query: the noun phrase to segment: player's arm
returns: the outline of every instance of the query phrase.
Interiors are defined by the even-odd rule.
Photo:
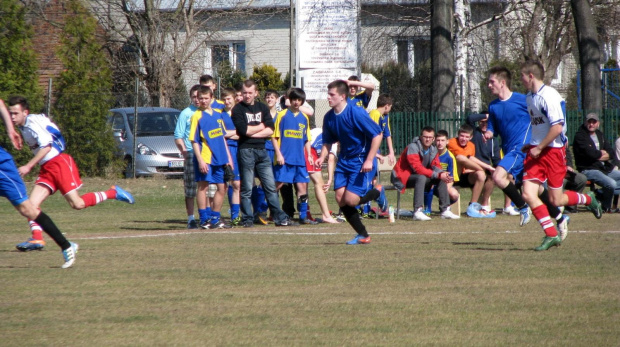
[[[10,138],[13,145],[16,149],[21,150],[22,146],[22,139],[20,135],[15,130],[9,113],[7,108],[2,99],[0,99],[0,113],[4,122],[8,137]]]
[[[279,165],[284,165],[285,163],[285,159],[282,153],[278,142],[278,138],[272,137],[270,139],[273,145],[275,154],[276,154],[276,161],[278,164]]]
[[[382,141],[383,137],[382,133],[380,133],[373,137],[369,151],[369,152],[365,161],[362,166],[361,172],[368,172],[372,171],[373,165],[373,159],[376,155]]]
[[[482,161],[474,156],[473,156],[469,158],[469,159],[483,169],[491,172],[495,171],[495,168],[492,166]]]
[[[335,154],[330,152],[328,155],[328,177],[322,189],[326,192],[328,191],[333,181],[336,163],[336,156]]]
[[[311,148],[310,141],[306,141],[304,148],[307,154],[308,161],[310,165],[310,166],[314,166],[314,160],[317,158],[313,158]]]
[[[350,81],[348,80],[346,81],[349,87],[352,86],[357,86],[365,89],[365,93],[370,97],[375,88],[375,87],[374,83],[369,82],[355,81]]]
[[[386,140],[388,147],[388,162],[391,166],[395,165],[395,156],[394,152],[392,139],[391,136],[389,137],[387,137]]]
[[[200,148],[198,143],[194,141],[192,141],[192,146],[194,150],[194,154],[197,160],[198,167],[200,172],[204,173],[208,173],[208,166],[204,161],[201,154]]]
[[[326,143],[324,142],[321,150],[321,154],[317,160],[316,159],[314,164],[316,169],[321,169],[323,163],[330,152],[332,147],[332,143]]]
[[[540,154],[544,148],[545,148],[558,136],[563,132],[563,123],[556,123],[550,127],[549,131],[545,137],[537,146],[533,146],[529,149],[529,153],[533,158],[537,158]]]
[[[52,148],[52,144],[49,144],[45,146],[40,148],[35,155],[28,163],[23,166],[19,167],[18,171],[21,176],[25,176],[27,174],[50,152]]]
[[[234,171],[234,162],[228,146],[225,140],[224,142],[227,154],[228,160],[228,164]]]

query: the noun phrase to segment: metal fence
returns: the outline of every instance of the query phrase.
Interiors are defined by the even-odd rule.
[[[395,154],[398,155],[402,152],[415,136],[419,136],[423,127],[430,126],[438,130],[446,130],[451,137],[455,137],[461,124],[465,123],[467,114],[455,113],[444,113],[440,114],[428,112],[392,112],[389,117],[392,137]],[[607,109],[602,112],[601,121],[601,130],[612,144],[620,135],[620,109]],[[567,136],[571,145],[575,133],[583,121],[583,113],[579,111],[567,111]],[[387,145],[383,143],[381,149],[383,153],[387,153]]]

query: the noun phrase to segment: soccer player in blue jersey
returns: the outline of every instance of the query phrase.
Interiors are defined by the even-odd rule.
[[[350,76],[346,82],[348,86],[348,101],[357,106],[361,107],[365,110],[368,106],[373,92],[375,88],[374,84],[369,82],[362,82],[358,76],[352,75],[354,76]],[[360,87],[365,89],[362,91],[360,91]]]
[[[198,90],[198,101],[201,115],[193,117],[191,126],[190,135],[195,156],[195,175],[197,183],[197,195],[198,207],[201,221],[200,226],[205,229],[230,228],[231,226],[220,220],[223,201],[226,194],[226,185],[224,180],[225,166],[233,163],[225,138],[224,122],[221,116],[221,111],[211,108],[213,93],[209,87],[201,86]],[[212,212],[209,220],[206,209],[207,205],[206,196],[210,184],[215,184],[217,189],[213,198]]]
[[[279,112],[275,120],[275,129],[272,137],[272,141],[276,156],[276,164],[274,168],[274,175],[276,183],[276,188],[279,189],[286,183],[291,184],[295,184],[297,189],[297,208],[299,212],[300,224],[319,224],[307,218],[308,208],[308,201],[307,188],[309,180],[309,175],[306,165],[306,154],[312,166],[314,162],[310,146],[310,136],[309,121],[308,117],[299,110],[300,106],[305,102],[305,92],[299,88],[292,88],[288,93],[290,104],[289,108]]]
[[[352,245],[370,243],[370,238],[355,207],[375,199],[380,195],[378,190],[370,188],[376,169],[373,164],[375,156],[383,138],[381,128],[367,115],[366,111],[349,103],[347,95],[348,89],[347,81],[337,80],[328,84],[328,102],[332,110],[328,111],[324,118],[323,127],[323,146],[320,157],[315,163],[315,167],[320,168],[329,153],[333,143],[340,142],[340,153],[335,172],[334,181],[335,197],[347,221],[357,233],[355,237],[346,243]]]
[[[383,156],[378,152],[375,164],[378,166],[377,160],[383,163],[387,156],[389,166],[394,166],[395,162],[396,162],[393,148],[393,144],[391,136],[391,131],[389,123],[389,113],[391,110],[393,102],[391,97],[386,94],[380,94],[377,100],[377,108],[369,112],[369,114],[372,120],[378,124],[382,130],[383,134],[383,139],[386,140],[388,151],[387,155]],[[385,190],[382,185],[378,184],[377,184],[376,176],[373,180],[373,185],[380,193],[377,203],[380,209],[380,213],[385,216],[388,212],[389,203],[388,202],[385,194]],[[369,208],[370,203],[367,203],[364,207],[364,209]],[[364,210],[364,214],[368,212]]]
[[[446,130],[438,130],[435,139],[435,144],[437,148],[440,163],[443,171],[448,172],[454,181],[447,183],[449,197],[451,205],[455,203],[459,199],[460,193],[454,186],[454,182],[459,182],[460,179],[458,174],[456,158],[447,148],[447,144],[450,136]],[[430,207],[430,203],[426,204]],[[432,200],[432,194],[431,196],[431,202]]]
[[[79,247],[78,244],[68,241],[50,218],[30,201],[27,194],[26,187],[11,156],[4,148],[0,147],[0,196],[6,197],[21,215],[32,221],[36,222],[61,248],[65,263],[60,267],[69,268],[74,264]],[[3,100],[0,99],[0,114],[4,123],[7,134],[16,149],[21,150],[22,146],[22,138],[15,130],[11,118]]]
[[[227,87],[223,90],[222,97],[225,107],[222,113],[222,118],[224,122],[224,126],[226,131],[225,135],[229,151],[230,151],[234,169],[234,178],[228,188],[228,199],[231,212],[231,224],[234,226],[240,224],[241,220],[239,216],[240,210],[240,175],[237,161],[238,137],[235,127],[230,114],[235,104],[235,96],[236,92],[234,88]]]
[[[184,190],[186,211],[188,218],[187,229],[198,229],[198,224],[195,219],[194,212],[194,200],[196,197],[196,191],[197,187],[194,175],[194,156],[193,149],[189,135],[191,124],[192,115],[198,110],[198,98],[197,93],[200,86],[198,84],[191,87],[189,93],[191,102],[189,106],[183,110],[180,114],[174,131],[175,143],[177,147],[184,157],[184,173],[183,177],[184,183]]]
[[[211,75],[205,74],[206,75],[201,75],[199,79],[199,84],[210,88],[214,94],[214,97],[212,98],[211,105],[210,105],[212,109],[217,110],[222,110],[226,107],[225,106],[224,102],[220,100],[215,98],[215,92],[217,89],[217,84],[215,80]]]
[[[530,116],[527,110],[526,95],[511,91],[511,73],[507,68],[499,66],[489,69],[488,86],[491,92],[499,98],[489,103],[489,114],[487,131],[485,133],[485,138],[490,139],[494,136],[501,136],[504,156],[496,168],[493,178],[495,183],[512,201],[520,213],[520,225],[522,226],[528,223],[531,218],[531,211],[516,186],[521,184],[524,170],[523,165],[526,155],[521,149],[530,142],[531,134]],[[549,214],[555,218],[562,238],[567,236],[569,219],[562,215],[561,211],[549,202],[548,193],[541,188],[540,197],[547,207]]]

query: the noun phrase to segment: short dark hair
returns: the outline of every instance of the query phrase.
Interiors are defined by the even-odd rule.
[[[393,103],[393,101],[391,97],[387,94],[380,94],[377,101],[377,107],[382,107],[388,105],[392,105]]]
[[[203,85],[201,85],[198,89],[198,95],[208,94],[212,96],[210,97],[213,97],[213,92],[211,88]]]
[[[196,84],[194,85],[190,88],[189,92],[190,98],[192,94],[193,93],[198,91],[198,90],[201,86],[200,84]]]
[[[11,96],[8,101],[8,106],[12,106],[19,105],[21,106],[22,111],[26,110],[30,111],[29,106],[27,99],[23,96],[19,95],[14,95],[16,96]]]
[[[424,132],[432,132],[434,136],[435,134],[435,129],[433,127],[429,126],[424,126],[426,127],[423,127],[420,134],[421,137]]]
[[[306,99],[306,93],[300,88],[291,88],[288,93],[287,96],[289,100],[301,100],[303,104],[304,103]]]
[[[199,84],[203,85],[204,84],[211,83],[216,84],[216,82],[214,78],[210,75],[206,74],[202,75],[201,75],[199,79]]]
[[[497,76],[499,80],[504,80],[508,89],[511,89],[511,73],[506,67],[502,66],[496,66],[491,68],[490,68],[488,72],[488,76],[493,75]]]
[[[335,88],[336,88],[337,93],[341,95],[347,95],[348,93],[348,84],[343,80],[335,80],[328,84],[327,89],[329,90]]]
[[[468,124],[462,124],[459,129],[458,133],[467,133],[470,135],[472,135],[474,130],[473,127]]]
[[[359,81],[357,82],[361,81],[360,78],[356,75],[351,75],[353,76],[349,76],[348,80],[351,81]]]
[[[449,135],[447,131],[442,129],[443,130],[438,130],[435,136],[436,138],[439,137],[445,137],[447,140],[449,137]]]
[[[237,91],[233,88],[229,87],[225,88],[224,88],[221,94],[222,94],[222,97],[230,96],[234,97],[235,96]]]
[[[279,95],[277,91],[273,89],[267,89],[265,92],[265,97],[269,96],[270,95],[274,95],[277,99],[279,96]]]
[[[530,60],[532,59],[525,61],[521,66],[521,70],[524,72],[533,74],[537,79],[542,81],[544,78],[544,67],[540,61],[536,60]]]

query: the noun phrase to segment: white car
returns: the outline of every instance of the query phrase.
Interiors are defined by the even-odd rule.
[[[112,127],[115,139],[119,147],[118,155],[126,162],[125,177],[129,178],[133,176],[132,160],[135,146],[135,177],[158,175],[182,177],[184,158],[174,143],[174,131],[180,111],[176,109],[156,107],[139,107],[137,121],[137,139],[134,146],[134,108],[123,108],[111,109],[108,118],[108,122]]]

